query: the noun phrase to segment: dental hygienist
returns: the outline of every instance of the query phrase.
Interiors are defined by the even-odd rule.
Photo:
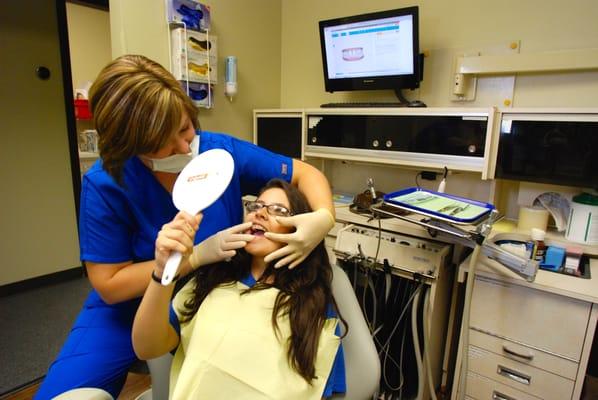
[[[197,120],[198,111],[175,78],[159,64],[142,56],[127,55],[114,60],[102,70],[90,90],[90,102],[99,139],[100,159],[84,176],[80,204],[80,256],[85,265],[93,288],[60,353],[51,366],[35,398],[48,399],[73,388],[84,387],[102,388],[116,398],[124,385],[128,369],[136,359],[131,340],[132,323],[142,295],[148,286],[155,268],[154,249],[157,235],[162,226],[172,220],[178,211],[172,202],[171,193],[178,174],[194,154],[217,148],[227,150],[234,157],[235,169],[231,183],[220,199],[203,211],[201,227],[195,238],[193,252],[180,266],[179,273],[185,275],[200,265],[213,263],[231,257],[252,238],[244,233],[247,224],[241,224],[243,213],[241,198],[245,193],[255,193],[272,178],[280,178],[297,186],[306,196],[314,212],[288,217],[278,217],[280,223],[296,228],[292,234],[265,233],[270,238],[288,244],[267,256],[266,261],[278,260],[276,266],[292,267],[300,263],[323,238],[334,223],[330,188],[326,179],[318,170],[303,162],[279,155],[227,135],[200,131]],[[196,230],[199,218],[189,221],[189,230]]]

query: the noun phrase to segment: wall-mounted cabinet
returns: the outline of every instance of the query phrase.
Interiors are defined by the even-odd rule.
[[[488,177],[489,163],[492,141],[492,130],[495,113],[494,108],[456,109],[425,108],[427,109],[315,109],[304,111],[307,127],[306,134],[305,157],[348,160],[422,168],[442,169],[446,167],[451,170],[477,172],[481,173],[483,180]]]
[[[254,110],[253,127],[253,143],[272,151],[281,154],[294,158],[303,160],[304,140],[304,115],[303,111],[299,109],[291,110],[265,109]]]
[[[491,173],[490,177],[547,184],[584,187],[598,189],[598,117],[598,109],[511,109],[500,112],[496,151],[496,170]]]

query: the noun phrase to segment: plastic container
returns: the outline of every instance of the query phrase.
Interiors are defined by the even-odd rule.
[[[518,222],[517,226],[519,230],[526,231],[531,231],[532,228],[535,228],[546,231],[549,217],[549,211],[542,207],[521,207],[519,211]]]
[[[92,114],[89,107],[89,101],[86,99],[79,99],[74,101],[75,115],[76,119],[83,120],[87,120],[92,118]]]
[[[532,228],[531,231],[531,237],[534,242],[534,246],[533,259],[543,264],[546,253],[547,247],[544,241],[546,232],[540,229]]]
[[[598,196],[588,193],[582,193],[572,198],[567,228],[565,234],[566,239],[573,242],[581,243],[590,245],[594,245],[598,244]]]
[[[559,271],[563,265],[565,260],[565,256],[566,250],[563,248],[555,246],[549,246],[546,252],[544,262],[540,266],[541,268],[553,271]]]

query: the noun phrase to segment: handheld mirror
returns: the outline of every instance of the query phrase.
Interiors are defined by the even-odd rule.
[[[227,151],[220,149],[212,149],[199,155],[186,165],[177,178],[172,192],[174,205],[181,211],[194,215],[208,207],[220,197],[229,185],[234,171],[234,162],[232,157]],[[162,285],[169,285],[176,275],[182,256],[181,252],[175,251],[170,254],[165,266],[161,281]]]

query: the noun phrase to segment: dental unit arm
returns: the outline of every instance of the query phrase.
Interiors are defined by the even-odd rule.
[[[515,254],[509,252],[496,245],[485,240],[490,233],[492,226],[499,218],[498,211],[492,210],[486,219],[482,221],[472,230],[468,230],[433,217],[420,219],[388,211],[395,205],[382,201],[371,206],[371,210],[376,213],[393,217],[422,226],[426,227],[431,236],[442,238],[454,244],[459,244],[472,249],[479,245],[481,246],[481,252],[489,258],[495,260],[508,269],[529,282],[534,281],[538,268],[538,261],[523,258]],[[417,210],[408,210],[412,212],[417,213]]]

